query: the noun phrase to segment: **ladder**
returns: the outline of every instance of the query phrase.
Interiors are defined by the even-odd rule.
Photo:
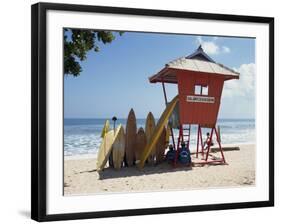
[[[189,149],[190,139],[190,135],[191,125],[189,125],[191,124],[187,125],[187,127],[186,127],[182,125],[179,128],[179,133],[177,145],[177,150],[178,150],[181,144],[181,143],[186,142],[187,149],[188,147]],[[187,132],[185,135],[184,131],[188,131]],[[187,140],[184,139],[184,137],[187,137]]]
[[[180,147],[181,143],[186,142],[186,146],[189,150],[190,140],[191,125],[189,124],[188,123],[187,127],[182,125],[180,125],[179,130],[178,143],[177,141],[176,156],[174,162],[174,166],[177,162],[177,160],[179,155]],[[188,131],[187,132],[185,135],[184,131]],[[186,137],[187,137],[187,140],[183,138]]]

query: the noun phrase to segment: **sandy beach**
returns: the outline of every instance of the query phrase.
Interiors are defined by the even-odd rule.
[[[154,166],[146,165],[142,171],[135,167],[125,167],[119,170],[111,168],[105,168],[100,174],[96,170],[96,161],[94,157],[89,155],[81,157],[74,157],[68,156],[64,162],[64,195],[79,195],[118,192],[133,192],[179,190],[184,190],[205,188],[230,187],[241,187],[255,184],[255,144],[242,144],[237,146],[239,146],[240,150],[230,151],[225,151],[225,157],[228,165],[206,165],[202,167],[199,166],[190,168],[186,167],[180,167],[174,168],[166,162]],[[215,151],[214,156],[220,156]]]

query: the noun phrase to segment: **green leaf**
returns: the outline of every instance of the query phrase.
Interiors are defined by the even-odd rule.
[[[98,44],[99,42],[104,44],[111,43],[115,39],[115,35],[110,31],[85,30],[79,29],[64,28],[64,75],[68,75],[79,76],[82,71],[82,68],[79,61],[83,61],[87,59],[87,53],[92,49],[95,53],[100,51]],[[125,32],[118,32],[120,36]]]

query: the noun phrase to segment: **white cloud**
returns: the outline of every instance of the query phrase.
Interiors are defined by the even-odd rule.
[[[254,62],[249,64],[242,64],[238,69],[236,68],[233,69],[241,74],[238,80],[232,80],[226,81],[224,86],[223,93],[222,97],[228,97],[237,96],[249,98],[249,99],[254,97],[255,91],[255,66]]]
[[[212,41],[204,41],[199,35],[196,40],[197,44],[199,44],[201,45],[203,49],[207,54],[214,55],[222,53],[230,53],[230,48],[229,48],[225,46],[219,46],[216,42],[218,39],[218,37],[214,37],[213,36]]]
[[[226,47],[227,46],[222,46],[222,52],[225,53],[230,53],[230,48]]]

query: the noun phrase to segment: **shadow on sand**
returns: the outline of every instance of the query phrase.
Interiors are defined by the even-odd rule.
[[[184,171],[188,171],[192,170],[192,166],[182,165],[178,165],[177,167],[173,167],[173,165],[168,163],[169,162],[163,162],[160,164],[156,165],[152,165],[146,164],[143,169],[138,169],[138,167],[137,166],[127,167],[123,167],[119,170],[117,170],[111,167],[107,167],[102,171],[91,170],[87,171],[83,171],[83,173],[87,172],[90,173],[94,172],[98,172],[99,176],[99,179],[106,179],[119,178],[135,176],[142,176],[154,174],[159,174],[171,172]]]

